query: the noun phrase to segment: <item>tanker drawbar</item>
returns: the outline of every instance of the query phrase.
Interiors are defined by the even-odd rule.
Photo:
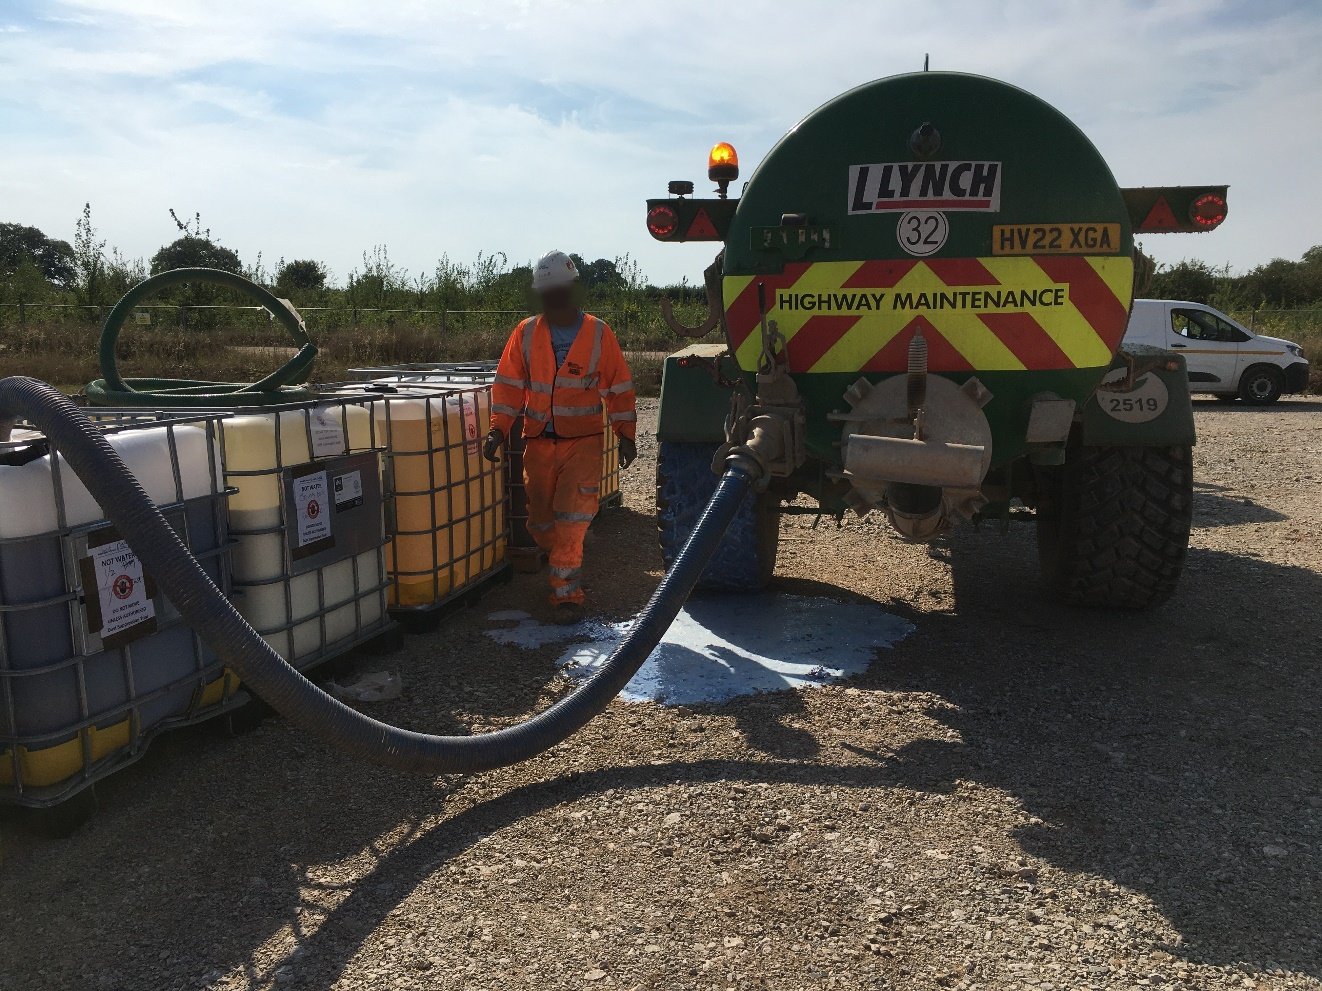
[[[1147,606],[1171,594],[1188,539],[1188,479],[1180,474],[1161,491],[1175,522],[1152,534],[1149,511],[1132,494],[1151,458],[1132,458],[1089,499],[1077,499],[1075,466],[1095,459],[1099,449],[1185,450],[1193,441],[1187,382],[1178,354],[1138,355],[1120,349],[1136,287],[1152,268],[1134,246],[1134,231],[1211,230],[1225,217],[1225,187],[1121,190],[1095,146],[1065,116],[1034,96],[996,80],[954,73],[923,72],[877,80],[845,93],[807,115],[770,151],[736,199],[728,194],[738,160],[727,144],[714,148],[708,176],[719,185],[716,198],[694,198],[692,182],[671,182],[671,197],[648,201],[647,226],[659,241],[720,240],[724,246],[706,278],[710,316],[695,329],[667,320],[687,337],[720,330],[724,347],[689,349],[666,362],[659,438],[663,446],[720,444],[723,452],[738,451],[756,434],[758,451],[775,453],[764,466],[759,514],[774,516],[787,501],[807,493],[829,514],[881,512],[907,540],[929,540],[966,521],[1036,517],[1049,584],[1069,601],[1104,606]],[[1119,542],[1120,566],[1082,535],[1100,512]],[[774,540],[718,557],[774,554]],[[1139,549],[1157,542],[1161,567]],[[685,536],[663,525],[663,544]],[[709,575],[708,583],[729,588],[728,576]],[[748,575],[770,575],[765,559]]]

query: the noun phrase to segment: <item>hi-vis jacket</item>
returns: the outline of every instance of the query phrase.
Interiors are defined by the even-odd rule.
[[[557,370],[548,322],[544,316],[530,317],[515,327],[500,360],[492,391],[492,425],[508,436],[516,416],[524,415],[523,434],[527,438],[541,436],[553,419],[555,435],[571,439],[602,432],[603,410],[608,411],[610,425],[619,436],[633,439],[636,431],[635,393],[626,362],[613,332],[604,321],[585,313],[583,323],[563,365]]]

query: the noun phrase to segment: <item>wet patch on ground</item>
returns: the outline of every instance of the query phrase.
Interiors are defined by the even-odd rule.
[[[876,658],[878,649],[890,647],[913,631],[913,625],[871,603],[851,603],[822,598],[767,593],[697,598],[688,603],[662,641],[620,695],[626,701],[654,701],[672,705],[718,704],[740,696],[804,687],[816,687],[864,672]],[[533,649],[559,642],[573,643],[556,662],[565,676],[576,681],[588,680],[602,665],[630,622],[611,624],[593,620],[568,629],[540,623],[526,613],[509,611],[489,615],[489,621],[515,625],[489,629],[486,634],[499,642]]]

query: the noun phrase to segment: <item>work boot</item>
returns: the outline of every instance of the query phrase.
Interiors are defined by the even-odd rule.
[[[552,612],[552,622],[557,625],[566,626],[575,625],[583,621],[585,614],[584,608],[581,604],[572,602],[564,602],[556,605]]]

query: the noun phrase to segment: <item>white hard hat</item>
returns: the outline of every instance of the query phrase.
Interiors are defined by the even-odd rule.
[[[535,265],[532,283],[533,290],[540,293],[549,290],[568,287],[578,280],[579,274],[571,258],[561,251],[554,250],[542,256]]]

